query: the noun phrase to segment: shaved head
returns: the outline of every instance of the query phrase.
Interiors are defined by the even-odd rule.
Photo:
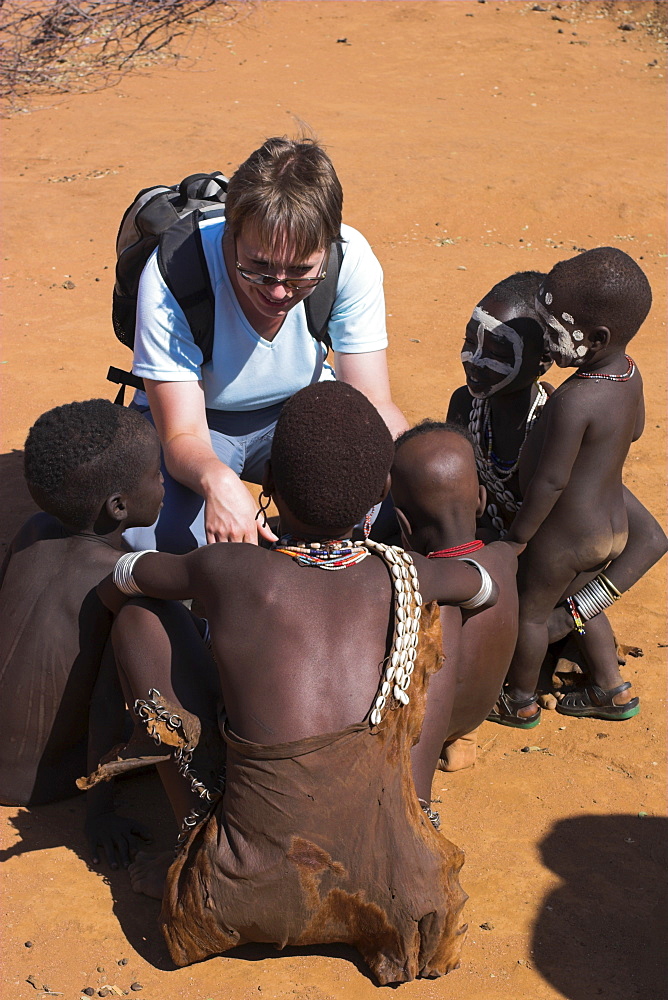
[[[392,499],[410,524],[413,544],[420,538],[428,548],[430,536],[441,529],[442,525],[454,519],[474,525],[480,497],[480,491],[473,448],[468,438],[457,425],[425,421],[409,431],[397,440],[392,475]],[[424,545],[416,545],[421,552]]]

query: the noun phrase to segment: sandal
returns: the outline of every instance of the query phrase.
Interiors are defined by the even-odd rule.
[[[533,715],[526,717],[519,716],[519,711],[532,705],[537,705],[537,695],[535,694],[528,698],[520,699],[514,699],[506,691],[501,691],[498,699],[495,705],[488,715],[486,720],[512,727],[522,729],[532,729],[540,723],[541,710],[539,706]]]
[[[557,704],[556,709],[558,713],[574,717],[588,718],[595,718],[605,720],[624,720],[639,714],[639,698],[635,697],[623,705],[617,705],[614,701],[615,696],[631,688],[631,683],[627,681],[610,690],[606,691],[594,684],[567,692]]]

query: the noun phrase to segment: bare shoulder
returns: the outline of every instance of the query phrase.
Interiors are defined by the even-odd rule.
[[[40,510],[30,517],[22,526],[11,541],[11,551],[18,551],[32,544],[37,541],[49,539],[66,539],[67,535],[61,523],[54,517]]]
[[[188,558],[193,562],[197,573],[201,574],[202,579],[218,589],[229,586],[238,587],[240,583],[248,583],[261,577],[265,579],[273,573],[277,564],[275,553],[268,549],[247,543],[215,543],[203,547],[189,554]]]
[[[466,385],[459,387],[452,393],[449,404],[446,419],[451,422],[457,423],[465,427],[468,426],[471,408],[472,398]]]

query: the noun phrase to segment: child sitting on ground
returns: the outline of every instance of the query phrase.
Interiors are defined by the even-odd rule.
[[[497,605],[463,621],[459,607],[444,606],[440,608],[445,666],[431,681],[421,739],[412,752],[415,786],[419,796],[428,801],[434,769],[438,759],[443,770],[456,770],[475,764],[476,748],[475,731],[494,705],[512,657],[517,636],[518,608],[516,579],[517,561],[515,550],[508,545],[493,545],[489,550],[494,562],[488,565],[500,589]],[[410,548],[432,559],[461,558],[481,551],[484,543],[475,540],[476,518],[486,507],[486,490],[478,484],[473,446],[459,425],[424,421],[397,439],[392,475],[392,493],[398,518]]]
[[[272,497],[280,513],[280,538],[273,551],[247,544],[214,544],[185,555],[140,552],[124,557],[99,590],[109,607],[118,608],[125,594],[167,599],[198,598],[206,609],[225,708],[220,727],[227,749],[225,788],[221,798],[209,782],[211,770],[198,745],[199,721],[191,710],[199,683],[185,645],[175,644],[175,630],[137,598],[122,605],[111,634],[119,672],[142,725],[173,750],[174,763],[162,765],[161,776],[183,829],[182,845],[165,878],[165,861],[137,861],[131,868],[134,889],[163,897],[162,926],[173,959],[179,967],[250,941],[299,946],[343,942],[357,947],[381,984],[443,974],[456,966],[463,938],[459,919],[464,897],[457,880],[462,853],[436,832],[416,799],[409,751],[419,737],[430,674],[438,670],[443,656],[436,600],[480,610],[494,604],[496,589],[483,566],[494,562],[494,545],[477,554],[477,567],[455,559],[429,560],[380,543],[343,541],[363,515],[387,493],[394,445],[382,418],[365,396],[344,382],[325,382],[301,390],[286,403],[277,424],[263,488],[263,505]],[[201,732],[212,739],[208,717]]]
[[[621,475],[630,444],[642,434],[644,419],[642,380],[634,363],[624,351],[646,317],[651,305],[651,289],[643,272],[630,257],[618,249],[602,247],[557,264],[543,282],[536,300],[536,309],[546,325],[550,342],[550,353],[559,366],[577,369],[552,395],[542,417],[527,440],[520,463],[520,484],[524,500],[508,534],[509,540],[528,544],[519,565],[520,626],[516,651],[496,711],[499,721],[525,728],[537,724],[540,713],[535,692],[539,671],[548,643],[548,619],[553,608],[572,592],[574,581],[596,580],[586,607],[599,612],[611,604],[615,594],[603,571],[625,549],[628,526]],[[564,714],[609,719],[628,719],[639,711],[639,701],[621,677],[612,633],[605,615],[597,613],[587,622],[587,655],[593,683],[565,695],[556,709]],[[583,628],[575,602],[571,608],[576,627]]]
[[[37,805],[76,794],[75,780],[86,766],[89,741],[91,761],[124,735],[125,707],[112,658],[103,656],[112,620],[94,589],[114,566],[123,547],[120,534],[127,526],[152,524],[163,500],[159,442],[154,429],[138,414],[99,399],[60,406],[42,415],[31,428],[25,446],[25,475],[31,496],[42,509],[25,523],[10,545],[0,575],[0,732],[0,801],[9,805]],[[114,868],[118,858],[126,865],[140,826],[113,814],[110,785],[88,799],[87,831],[95,861],[100,845]]]

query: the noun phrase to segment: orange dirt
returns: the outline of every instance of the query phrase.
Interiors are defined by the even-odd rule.
[[[648,424],[627,462],[626,481],[658,518],[665,518],[665,59],[658,35],[645,29],[663,4],[479,2],[304,2],[261,3],[237,24],[213,26],[181,44],[187,58],[128,75],[112,90],[32,100],[28,110],[4,121],[4,411],[1,467],[4,544],[33,507],[21,480],[21,449],[28,427],[43,410],[62,402],[114,393],[105,379],[107,364],[127,364],[128,354],[113,338],[110,319],[115,234],[121,214],[138,189],[154,182],[172,183],[194,170],[231,169],[268,135],[295,132],[301,121],[309,124],[328,145],[345,189],[345,219],[368,236],[385,270],[393,391],[410,420],[443,416],[451,392],[463,379],[457,354],[471,306],[496,280],[517,269],[545,269],[581,247],[616,244],[639,259],[653,286],[656,305],[631,351],[645,377]],[[434,790],[446,835],[467,852],[462,876],[470,928],[461,969],[442,980],[411,983],[401,988],[402,997],[531,1000],[660,997],[666,971],[661,935],[666,889],[664,609],[664,564],[652,570],[610,614],[618,637],[645,650],[624,669],[643,701],[640,717],[618,724],[567,719],[547,711],[539,728],[528,735],[486,723],[480,728],[478,762],[473,770],[434,776]],[[79,998],[82,987],[141,983],[146,1000],[248,1000],[262,997],[310,1000],[372,997],[376,990],[356,955],[343,947],[279,953],[258,945],[175,972],[157,930],[158,904],[131,893],[127,873],[91,870],[82,832],[83,798],[38,809],[4,808],[4,997],[42,997],[44,983],[67,1000]],[[158,780],[150,774],[121,782],[120,807],[151,822],[158,847],[170,844],[174,833]]]

